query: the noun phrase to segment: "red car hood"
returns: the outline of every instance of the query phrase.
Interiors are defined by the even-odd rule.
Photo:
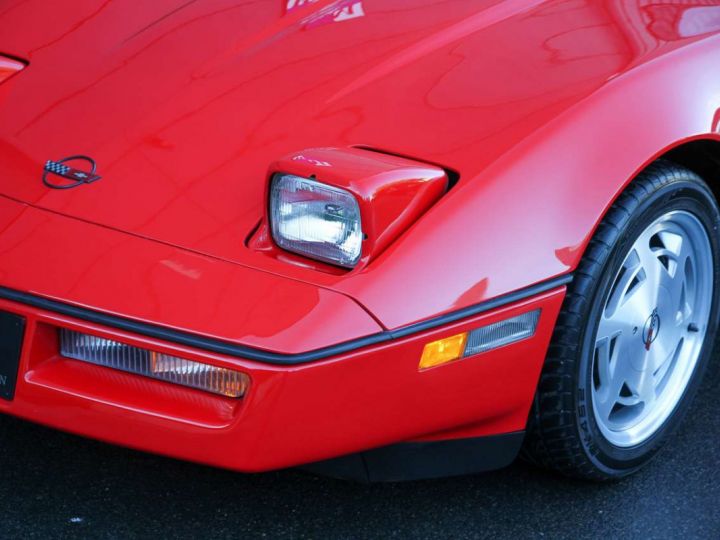
[[[0,51],[29,60],[29,68],[3,85],[0,94],[0,193],[39,207],[236,262],[259,264],[244,242],[263,214],[267,166],[279,156],[308,147],[364,144],[459,169],[465,182],[525,137],[629,67],[663,40],[640,23],[641,3],[510,0],[346,0],[342,1],[282,0],[236,0],[127,2],[102,0],[50,3],[40,0],[8,0],[0,8]],[[101,182],[68,191],[46,189],[40,178],[45,161],[76,154],[90,155],[97,161]]]

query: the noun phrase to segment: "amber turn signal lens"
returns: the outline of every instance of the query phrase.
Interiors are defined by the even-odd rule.
[[[467,339],[467,333],[462,333],[426,344],[424,348],[419,367],[421,369],[425,369],[446,363],[461,358],[463,355]]]

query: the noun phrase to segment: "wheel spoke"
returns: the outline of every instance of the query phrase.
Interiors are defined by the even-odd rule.
[[[692,313],[690,301],[690,283],[694,278],[692,274],[693,270],[691,249],[688,240],[681,239],[677,248],[677,253],[667,249],[658,249],[655,253],[659,256],[663,256],[672,261],[672,272],[666,269],[661,275],[660,284],[670,295],[670,303],[673,311],[674,321],[668,321],[678,326],[684,325]]]
[[[677,340],[669,340],[661,339],[663,340],[658,340],[653,344],[651,353],[647,355],[647,369],[654,373],[658,371],[672,356],[677,347]]]
[[[613,346],[608,338],[598,343],[596,351],[596,360],[600,385],[597,392],[599,410],[605,421],[610,421],[610,416],[616,404],[621,403],[623,398],[621,394],[626,386],[628,380],[635,376],[632,368],[631,359],[633,354],[644,354],[644,351],[636,351],[631,340],[617,336]]]
[[[649,283],[656,286],[660,279],[660,273],[664,268],[655,252],[650,247],[647,235],[643,235],[636,244],[634,249],[647,276]]]
[[[640,282],[622,298],[619,299],[612,313],[607,319],[611,320],[613,326],[622,330],[630,331],[642,324],[649,313],[651,313],[657,301],[657,295],[656,288],[650,280],[646,278]]]
[[[675,347],[670,350],[664,351],[665,353],[653,367],[653,371],[652,371],[656,387],[660,385],[671,368],[675,360],[681,352],[683,347],[685,346],[685,340],[681,339],[676,345]]]
[[[614,409],[616,404],[620,398],[620,393],[625,383],[621,379],[620,377],[612,377],[603,391],[598,392],[596,405],[597,411],[602,420],[607,423],[610,423],[610,416]]]
[[[633,323],[637,324],[638,320],[642,320],[657,306],[659,290],[662,281],[671,278],[659,258],[650,247],[648,235],[643,234],[626,258],[624,269],[616,280],[613,294],[608,301],[605,313],[608,318],[624,320],[627,324]]]
[[[611,343],[609,339],[604,339],[596,345],[595,361],[597,366],[598,385],[601,390],[602,391],[609,388],[610,383],[612,382],[611,355]]]
[[[637,333],[638,329],[637,325],[632,320],[628,320],[621,316],[617,317],[608,318],[603,315],[598,327],[596,342],[598,343],[604,340],[611,340],[620,337],[628,337]]]
[[[629,385],[630,388],[635,396],[637,396],[637,402],[643,402],[646,408],[652,406],[656,399],[655,382],[652,372],[648,371],[643,371],[645,372],[639,373],[635,381]]]
[[[646,276],[640,260],[636,252],[631,252],[627,258],[616,278],[604,311],[604,316],[608,319],[615,319],[617,313],[646,281]]]

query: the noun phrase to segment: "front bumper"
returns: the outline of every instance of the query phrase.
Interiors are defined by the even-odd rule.
[[[0,309],[26,317],[26,328],[14,401],[0,401],[0,412],[105,441],[174,457],[245,471],[260,471],[313,462],[404,441],[474,437],[514,432],[523,430],[555,319],[565,293],[563,287],[509,306],[444,327],[313,363],[293,366],[275,366],[201,351],[117,330],[1,299]],[[57,330],[61,326],[200,361],[245,371],[251,378],[249,393],[241,400],[233,400],[63,358],[58,355]],[[543,311],[535,337],[493,351],[422,372],[417,367],[424,343],[537,308]]]

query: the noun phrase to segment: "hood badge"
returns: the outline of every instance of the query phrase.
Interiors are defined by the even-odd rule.
[[[84,184],[88,184],[98,180],[102,177],[96,174],[96,163],[92,158],[82,155],[76,155],[61,159],[57,161],[49,160],[45,163],[42,179],[43,183],[48,187],[54,189],[70,189]],[[73,161],[83,161],[90,165],[90,170],[82,170],[65,164]],[[71,182],[59,180],[60,177]]]

